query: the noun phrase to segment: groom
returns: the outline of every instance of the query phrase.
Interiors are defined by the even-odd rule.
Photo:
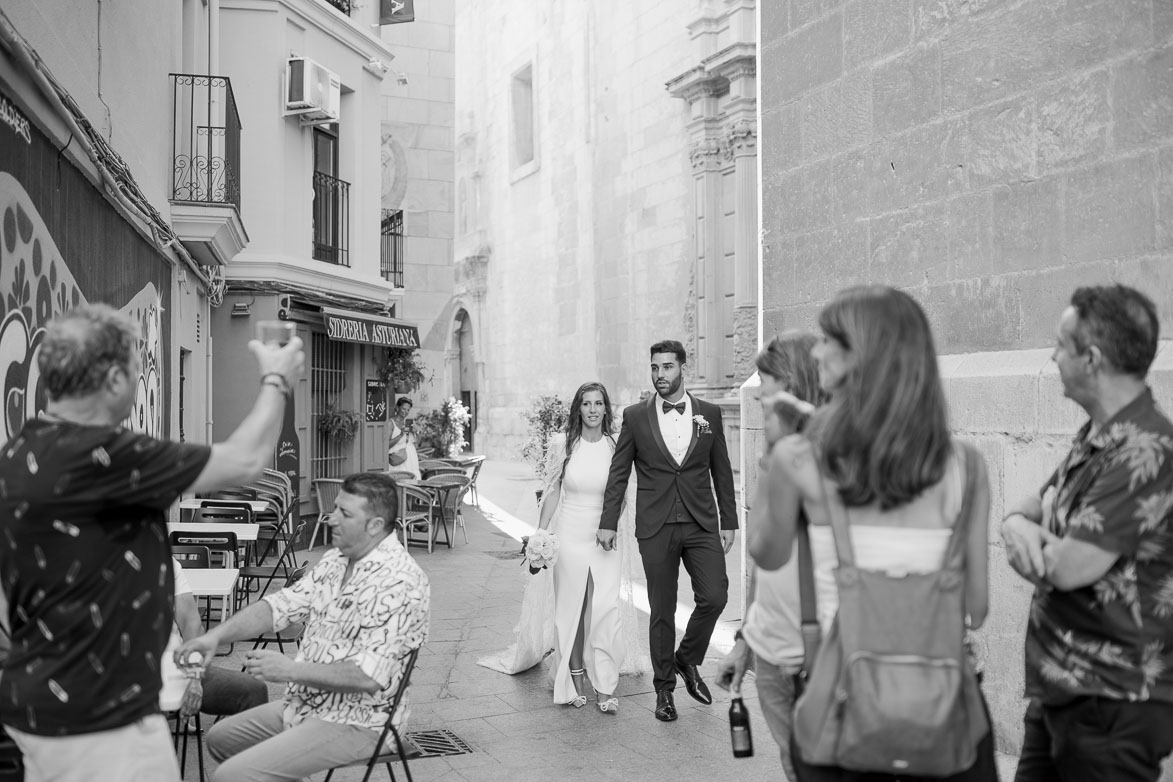
[[[718,407],[684,392],[681,369],[687,358],[681,342],[670,340],[651,345],[651,375],[657,394],[624,410],[622,427],[612,459],[604,499],[597,542],[607,551],[614,547],[618,519],[633,464],[637,472],[636,533],[647,581],[650,606],[649,642],[657,699],[655,717],[663,722],[678,719],[672,693],[679,672],[691,697],[707,705],[713,700],[698,671],[717,620],[727,601],[728,585],[724,556],[734,543],[737,525],[733,477]],[[696,604],[679,648],[674,651],[677,587],[681,560],[691,579]]]

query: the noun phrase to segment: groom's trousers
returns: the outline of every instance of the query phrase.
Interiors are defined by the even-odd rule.
[[[655,691],[674,690],[676,681],[675,664],[675,617],[680,565],[682,561],[691,579],[695,605],[677,654],[682,664],[702,664],[714,627],[728,599],[728,581],[722,544],[718,532],[706,530],[693,520],[665,524],[651,537],[638,540],[647,583],[650,608],[649,642]]]

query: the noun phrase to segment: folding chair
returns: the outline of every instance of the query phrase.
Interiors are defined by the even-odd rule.
[[[255,638],[253,649],[267,648],[270,643],[276,643],[283,654],[284,652],[284,643],[291,643],[299,647],[301,638],[304,631],[304,624],[298,623],[279,631],[275,631],[270,635],[262,635]],[[296,568],[286,580],[284,586],[289,587],[297,583],[305,574],[309,568],[308,562]],[[242,665],[241,672],[246,669]]]
[[[206,569],[210,567],[210,551],[207,546],[199,545],[172,545],[171,550],[172,557],[179,562],[184,569]]]
[[[251,584],[255,581],[258,585],[258,597],[263,596],[266,592],[279,571],[284,573],[288,579],[292,572],[296,572],[298,565],[294,562],[292,566],[293,570],[285,564],[286,559],[293,560],[292,548],[305,527],[305,521],[299,521],[292,535],[287,539],[281,541],[282,550],[279,554],[275,565],[246,565],[240,568],[240,590],[238,594],[238,606],[242,603],[246,595],[252,591]],[[306,566],[301,566],[303,574]]]
[[[344,480],[336,478],[320,478],[313,481],[313,490],[317,497],[319,515],[312,531],[308,549],[313,549],[318,532],[322,527],[333,510],[339,492]],[[325,542],[325,532],[322,538]]]
[[[178,703],[161,703],[161,710],[167,720],[175,719],[175,726],[172,731],[173,743],[176,752],[179,756],[179,766],[182,774],[186,767],[188,740],[191,733],[190,724],[191,720],[185,719],[180,716]],[[194,717],[194,733],[196,744],[199,782],[203,782],[205,776],[204,757],[202,739],[202,727],[198,710]]]
[[[391,782],[397,782],[391,764],[397,760],[402,763],[408,782],[413,782],[404,747],[404,742],[399,730],[393,724],[393,718],[410,684],[410,679],[419,654],[419,647],[407,653],[404,659],[402,678],[387,712],[387,719],[374,750],[369,760],[352,762],[329,769],[324,782],[329,782],[336,769],[366,766],[366,770],[361,782],[368,782],[376,765],[380,763],[385,765]],[[396,750],[392,752],[380,752],[386,744],[389,732],[394,737]]]
[[[172,531],[168,537],[173,552],[177,547],[194,546],[205,548],[209,554],[209,566],[225,567],[226,568],[235,567],[238,548],[237,535],[233,532],[210,531],[206,532],[192,532]],[[211,616],[211,596],[205,596],[205,615],[208,620]],[[222,618],[227,619],[227,608],[229,604],[225,602],[222,607]],[[214,564],[218,558],[220,564]],[[186,564],[181,560],[181,564]]]

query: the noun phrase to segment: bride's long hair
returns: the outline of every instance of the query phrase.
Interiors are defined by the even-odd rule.
[[[589,381],[578,388],[571,403],[567,419],[565,456],[562,466],[561,474],[564,478],[566,467],[576,446],[581,438],[583,425],[582,420],[581,408],[586,392],[597,391],[601,393],[604,405],[604,410],[601,428],[603,436],[612,441],[613,429],[613,417],[611,403],[608,392],[601,382]]]

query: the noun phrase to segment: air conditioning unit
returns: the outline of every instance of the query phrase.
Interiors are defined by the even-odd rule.
[[[287,61],[284,116],[300,116],[302,124],[323,124],[337,121],[339,117],[340,95],[340,81],[338,76],[309,58],[293,57]]]

